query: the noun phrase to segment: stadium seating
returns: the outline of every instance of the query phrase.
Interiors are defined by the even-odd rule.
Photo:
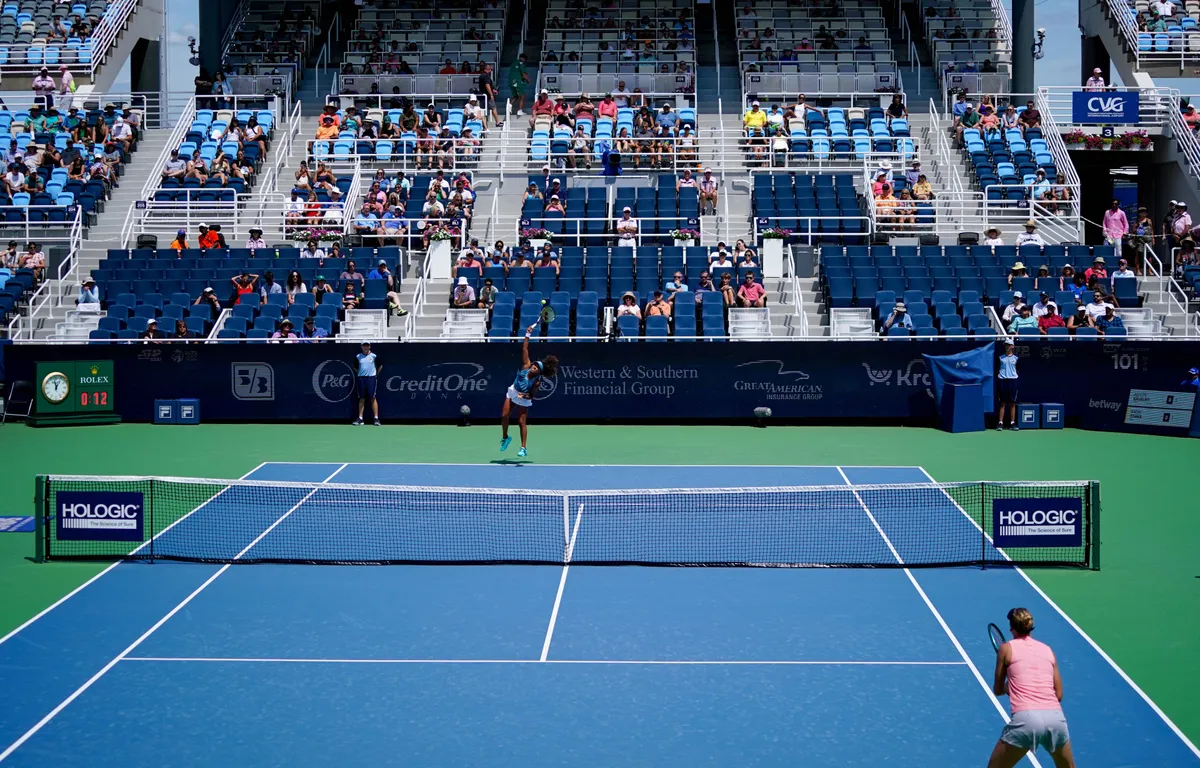
[[[197,151],[208,166],[221,151],[233,162],[239,149],[244,151],[246,160],[257,170],[261,168],[263,158],[256,142],[226,141],[226,132],[234,119],[243,126],[254,116],[262,128],[268,148],[274,132],[275,116],[270,110],[241,108],[237,110],[197,109],[193,120],[183,140],[178,147],[180,160],[189,161]],[[225,184],[211,176],[203,183],[199,178],[163,179],[154,195],[154,200],[165,202],[232,202],[252,188],[254,173],[245,179],[229,176]]]
[[[373,268],[381,259],[388,262],[397,280],[402,280],[399,246],[348,248],[348,258],[327,259],[321,264],[300,257],[300,249],[284,247],[259,252],[240,249],[221,251],[154,249],[111,249],[92,274],[107,312],[98,328],[116,333],[143,324],[148,317],[184,318],[191,329],[204,336],[211,332],[216,318],[208,306],[193,304],[206,287],[212,287],[224,307],[231,307],[231,316],[222,330],[247,335],[255,329],[274,331],[285,316],[298,326],[307,315],[316,315],[317,324],[331,332],[342,316],[339,276],[351,259],[363,268]],[[232,278],[246,272],[262,275],[271,270],[280,282],[289,271],[297,270],[310,290],[318,273],[328,278],[335,302],[317,304],[313,293],[299,294],[290,306],[284,297],[273,297],[260,306],[259,301],[233,304]],[[383,280],[366,280],[363,286],[368,299],[377,304]],[[236,338],[226,332],[220,338]],[[386,289],[382,293],[386,307]]]
[[[923,319],[919,327],[932,327],[944,335],[960,335],[956,329],[964,328],[972,335],[991,327],[986,307],[999,310],[1012,299],[1007,277],[1012,263],[1019,258],[1029,259],[1028,251],[1010,246],[857,246],[823,245],[819,253],[821,287],[826,305],[831,308],[869,308],[878,322],[886,319],[896,301],[903,301],[916,326],[919,317],[930,316],[928,326]],[[1086,263],[1098,255],[1111,262],[1115,257],[1112,246],[1075,246],[1049,245],[1033,256],[1057,273],[1065,263]],[[1028,279],[1028,286],[1013,280],[1016,288],[1025,287],[1027,294],[1046,289],[1060,306],[1074,307],[1074,296],[1068,291],[1060,292],[1058,278]],[[1123,308],[1141,306],[1136,277],[1110,281]]]
[[[867,235],[867,221],[853,218],[863,216],[852,175],[846,174],[823,175],[784,174],[754,174],[752,206],[753,216],[768,219],[768,226],[788,229],[799,235],[811,234],[813,243],[836,243],[850,245],[865,244]]]
[[[114,11],[107,0],[93,0],[64,4],[26,0],[7,0],[0,9],[0,64],[23,64],[33,67],[39,66],[56,67],[60,64],[77,65],[91,65],[94,48],[90,33],[102,19]],[[57,16],[68,36],[63,41],[47,42]]]

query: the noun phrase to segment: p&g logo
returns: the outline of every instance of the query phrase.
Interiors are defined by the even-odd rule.
[[[354,383],[354,373],[346,362],[336,360],[326,360],[319,364],[314,371],[311,382],[314,393],[325,402],[334,403],[344,401],[352,394]]]

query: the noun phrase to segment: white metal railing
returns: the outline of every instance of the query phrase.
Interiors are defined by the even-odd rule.
[[[431,266],[431,255],[427,250],[421,266],[421,271],[413,298],[411,310],[405,318],[404,336],[406,340],[414,340],[416,333],[416,318],[422,314],[427,295],[428,288],[427,281]]]
[[[35,76],[43,66],[55,67],[59,63],[65,63],[81,75],[86,75],[89,80],[93,80],[99,68],[103,63],[121,31],[125,29],[129,17],[137,8],[139,0],[111,0],[89,37],[78,45],[63,43],[4,44],[8,54],[7,60],[0,65],[0,76],[6,78]],[[57,51],[57,62],[52,55],[46,60],[49,51]]]
[[[1187,166],[1193,179],[1200,179],[1200,143],[1194,130],[1183,120],[1182,113],[1176,108],[1171,111],[1169,117],[1169,124],[1171,132],[1180,150],[1185,157]]]
[[[1129,5],[1127,0],[1104,0],[1108,13],[1116,22],[1125,46],[1134,59],[1135,70],[1140,71],[1153,66],[1178,68],[1179,76],[1183,76],[1184,70],[1200,64],[1200,43],[1194,35],[1200,34],[1200,30],[1180,30],[1152,33],[1139,31],[1136,26],[1137,10]],[[1177,13],[1184,13],[1183,6],[1177,5]]]
[[[759,216],[754,218],[752,236],[757,243],[762,231],[768,228],[780,227],[790,229],[794,224],[797,228],[792,237],[808,245],[812,245],[813,238],[846,236],[862,238],[864,245],[870,236],[871,230],[871,216],[803,216],[777,215],[775,216]],[[821,231],[817,223],[829,223],[835,222],[855,223],[861,226],[862,232]]]
[[[877,97],[889,99],[901,85],[899,70],[895,73],[874,72],[836,74],[767,72],[747,73],[743,74],[743,92],[761,94],[807,94],[828,93],[842,99],[849,93],[864,94],[875,93]]]
[[[1061,131],[1051,113],[1045,94],[1039,91],[1036,102],[1042,117],[1042,133],[1056,165],[1058,176],[1057,185],[1071,187],[1074,191],[1073,214],[1079,217],[1079,200],[1080,180],[1068,150],[1062,138]],[[1083,237],[1082,221],[1079,221],[1077,239],[1082,241]]]
[[[1153,249],[1153,248],[1148,242],[1144,247],[1144,258],[1145,270],[1148,276],[1156,278],[1158,283],[1158,290],[1157,303],[1161,305],[1165,304],[1165,288],[1164,283],[1165,279],[1171,275],[1170,271],[1164,271],[1162,262]]]
[[[161,185],[162,181],[161,171],[173,150],[177,150],[184,140],[196,116],[196,96],[191,96],[180,112],[172,112],[172,118],[177,121],[167,138],[163,147],[139,193],[139,200],[149,200]]]
[[[891,139],[899,148],[890,152],[872,148],[838,152],[833,149],[835,137],[800,137],[788,139],[789,149],[774,150],[771,137],[749,137],[741,130],[711,128],[703,136],[706,150],[719,158],[719,166],[714,168],[714,172],[745,174],[748,168],[756,167],[784,172],[817,172],[841,169],[860,169],[864,162],[878,166],[884,159],[894,165],[903,164],[918,156],[916,137],[896,137]],[[802,150],[794,149],[795,143],[806,140],[810,148]],[[853,137],[843,137],[853,145]]]
[[[874,231],[892,234],[935,232],[940,235],[953,235],[965,231],[984,232],[992,226],[1002,229],[1019,230],[1027,220],[1035,220],[1042,238],[1052,243],[1079,241],[1080,220],[1077,213],[1078,189],[1073,188],[1074,199],[1061,202],[1065,209],[1060,213],[1048,203],[1033,200],[1013,201],[989,199],[989,190],[1018,189],[1024,194],[1029,190],[1028,185],[990,185],[983,191],[941,191],[933,199],[925,202],[930,207],[920,208],[917,200],[903,201],[895,198],[891,205],[880,205],[872,190],[868,190],[865,196]],[[913,214],[900,214],[900,204],[910,205]],[[903,217],[915,220],[910,223],[899,221]]]
[[[791,284],[793,313],[798,319],[799,329],[801,337],[809,337],[809,330],[808,321],[801,284],[790,247],[788,251],[789,255],[788,265]]]
[[[218,338],[221,331],[224,330],[226,323],[232,315],[232,308],[223,308],[215,322],[210,332],[206,337],[206,343],[217,343],[222,340]]]
[[[1167,301],[1166,303],[1168,316],[1173,316],[1179,314],[1186,318],[1188,314],[1188,307],[1189,301],[1188,294],[1178,282],[1172,276],[1168,276],[1164,279],[1167,284],[1165,294]]]
[[[30,297],[24,314],[17,311],[7,326],[7,337],[14,341],[33,339],[38,326],[54,307],[62,306],[79,286],[73,281],[83,238],[83,218],[82,209],[76,206],[73,220],[66,225],[65,238],[47,237],[43,231],[35,238],[40,245],[66,243],[67,255],[57,266],[54,279],[44,278]]]
[[[962,194],[968,190],[969,183],[963,179],[954,158],[954,151],[951,147],[947,131],[943,128],[942,118],[933,99],[930,99],[929,109],[930,119],[929,133],[934,155],[940,170],[944,168],[944,177],[943,182],[949,191]]]
[[[1136,93],[1138,100],[1138,122],[1128,127],[1142,130],[1160,128],[1169,123],[1171,115],[1179,113],[1180,93],[1177,89],[1165,88],[1142,88],[1129,87],[1095,94],[1101,96],[1123,97],[1130,93]],[[1077,87],[1063,86],[1040,86],[1037,91],[1039,106],[1044,122],[1047,117],[1059,125],[1074,125],[1073,106],[1074,95],[1083,89]],[[1104,121],[1096,121],[1097,126]]]
[[[1185,336],[1190,337],[1200,337],[1200,312],[1195,312],[1190,315],[1189,321],[1185,326]]]
[[[921,67],[914,37],[906,15],[898,6],[897,10],[901,31],[903,35],[903,41],[910,64],[910,73],[914,75],[917,86],[914,94],[921,95]]]
[[[528,227],[548,229],[545,224],[573,224],[578,228],[580,224],[601,222],[609,231],[594,233],[553,234],[552,243],[557,246],[568,245],[572,243],[576,246],[595,245],[614,245],[619,237],[616,232],[616,226],[621,217],[570,218],[560,218],[540,216],[517,218],[511,230],[516,244],[521,242],[521,229]],[[646,225],[652,222],[662,222],[668,224],[673,229],[691,228],[688,222],[690,217],[682,216],[673,217],[633,217],[634,221],[638,222],[638,234],[633,238],[640,246],[644,238],[651,238],[656,241],[667,236],[665,232],[644,232]]]
[[[1001,0],[989,0],[992,10],[992,12],[996,19],[998,34],[996,39],[1005,44],[1004,49],[1010,52],[1014,49],[1012,48],[1013,34],[1010,21],[1005,3]]]

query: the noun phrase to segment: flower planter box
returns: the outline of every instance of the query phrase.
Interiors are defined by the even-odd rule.
[[[451,241],[446,240],[431,241],[428,252],[429,264],[429,272],[427,279],[450,280],[453,276],[454,260],[453,261]]]
[[[682,240],[673,240],[675,247],[691,247],[696,245],[696,241],[692,239],[686,239]]]
[[[547,239],[530,238],[529,241],[532,247],[536,251],[540,251],[544,245],[550,241]]]
[[[776,238],[764,238],[762,250],[762,276],[768,278],[783,278],[783,259],[785,240]]]

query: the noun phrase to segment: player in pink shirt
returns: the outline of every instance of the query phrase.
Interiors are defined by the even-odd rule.
[[[1057,768],[1075,768],[1066,720],[1061,707],[1063,693],[1062,682],[1054,654],[1049,646],[1030,637],[1035,625],[1030,612],[1024,608],[1013,608],[1007,615],[1013,640],[1002,645],[998,650],[993,689],[996,696],[1009,695],[1012,716],[996,744],[988,763],[988,768],[1013,768],[1027,753],[1040,747],[1049,752]]]

